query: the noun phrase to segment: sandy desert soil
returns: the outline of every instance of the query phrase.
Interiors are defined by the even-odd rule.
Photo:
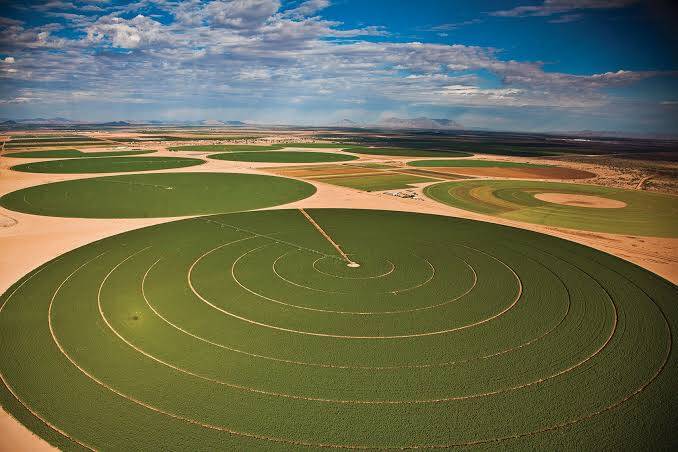
[[[575,155],[568,155],[536,158],[532,157],[514,157],[497,155],[477,154],[472,159],[556,165],[572,169],[585,171],[595,174],[592,178],[586,179],[583,183],[628,189],[641,189],[649,191],[655,191],[672,194],[678,194],[678,162],[668,160],[668,157],[657,160],[652,159],[653,155],[649,155],[647,160],[641,159],[637,154],[627,157],[623,155],[608,156],[602,155],[589,156]],[[425,157],[417,160],[426,160]]]
[[[585,232],[521,223],[487,216],[450,207],[425,198],[420,187],[413,191],[418,195],[413,199],[404,199],[384,193],[372,193],[306,180],[317,187],[317,193],[309,198],[286,205],[270,208],[333,208],[382,209],[433,214],[466,218],[518,227],[563,238],[601,250],[635,263],[673,282],[678,284],[678,239],[642,237]],[[79,219],[46,217],[17,213],[0,208],[0,218],[4,227],[0,228],[0,293],[32,269],[63,253],[102,238],[137,228],[174,220],[176,218],[144,219]],[[99,175],[65,175],[21,173],[8,170],[11,165],[33,161],[29,159],[12,159],[5,155],[0,159],[0,195],[22,188],[52,182],[87,177],[95,177]],[[50,446],[2,411],[0,415],[0,450],[49,450]],[[236,172],[265,174],[287,165],[281,164],[238,162],[209,160],[206,164],[195,167],[156,171],[161,172]],[[164,149],[174,144],[146,142],[129,146],[138,149],[154,149],[159,151],[155,156],[181,156],[183,152],[169,152]],[[358,162],[388,163],[403,167],[410,158],[402,158],[362,155]],[[561,162],[566,166],[591,171],[596,165],[581,163]],[[490,156],[480,156],[494,160],[538,162],[533,159]],[[308,136],[295,136],[294,141],[311,141]],[[276,135],[275,138],[290,140],[287,135]],[[196,157],[195,153],[184,153]]]
[[[549,159],[549,163],[562,164],[574,168],[586,170],[596,173],[596,177],[586,181],[586,183],[629,189],[641,189],[649,191],[654,191],[672,194],[678,194],[678,162],[661,160],[650,160],[648,155],[648,160],[643,160],[636,158],[626,158],[622,156],[563,156],[553,160]]]
[[[330,175],[342,175],[365,174],[376,174],[380,171],[367,168],[344,166],[337,166],[331,167],[324,167],[316,169],[311,168],[297,169],[273,169],[272,172],[281,176],[302,177],[318,177]]]
[[[34,452],[53,451],[58,450],[31,432],[4,410],[0,409],[0,437],[3,437],[0,441],[0,452]]]

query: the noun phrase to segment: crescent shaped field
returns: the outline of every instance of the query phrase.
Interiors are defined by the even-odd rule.
[[[600,449],[668,448],[675,439],[678,367],[674,338],[678,330],[678,287],[645,270],[599,251],[553,237],[482,222],[420,214],[366,210],[310,209],[234,213],[176,221],[106,238],[63,255],[27,274],[0,298],[0,394],[2,406],[40,436],[62,449],[167,450],[477,447],[561,450],[594,443]]]
[[[533,181],[505,180],[470,180],[457,182],[447,182],[428,186],[423,190],[426,196],[449,206],[506,219],[551,226],[598,232],[663,237],[678,237],[678,197],[666,194],[621,189],[601,186]],[[594,204],[567,205],[562,203],[548,202],[537,197],[544,194],[578,195],[605,198],[625,204],[622,208],[596,208]]]
[[[60,217],[99,218],[134,218],[167,217],[221,213],[270,207],[299,200],[313,195],[316,190],[313,185],[296,180],[272,176],[230,173],[159,173],[122,175],[72,180],[39,185],[15,191],[0,197],[0,205],[8,209],[24,213]]]
[[[94,157],[90,158],[73,158],[66,160],[52,160],[28,163],[12,166],[12,170],[21,172],[40,173],[75,174],[80,173],[111,173],[145,171],[182,168],[205,164],[204,160],[194,158],[174,157]]]

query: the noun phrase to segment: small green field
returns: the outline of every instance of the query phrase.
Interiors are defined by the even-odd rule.
[[[4,157],[19,158],[76,158],[111,157],[139,155],[152,153],[156,151],[148,150],[112,151],[108,152],[85,152],[75,149],[57,149],[55,150],[32,151],[24,152],[14,152],[3,155]]]
[[[178,146],[169,148],[170,151],[199,152],[241,152],[262,151],[266,151],[282,149],[284,147],[275,145],[270,146],[252,145],[187,145],[185,146]]]
[[[316,181],[367,191],[379,191],[408,188],[412,188],[412,184],[428,182],[432,182],[436,180],[428,177],[423,177],[416,175],[411,175],[395,173],[381,173],[383,174],[365,175],[358,175],[336,176],[311,178]]]
[[[524,167],[541,168],[549,166],[547,165],[513,162],[478,160],[463,159],[465,160],[420,160],[408,162],[408,165],[418,167],[498,167],[517,168]]]
[[[48,144],[54,142],[70,142],[77,144],[80,142],[87,142],[104,141],[97,138],[82,136],[37,136],[21,138],[15,136],[5,144],[17,145],[32,144]]]
[[[455,151],[441,151],[418,149],[392,148],[387,147],[385,148],[358,146],[349,146],[344,147],[344,151],[353,153],[373,155],[395,156],[416,157],[452,157],[456,158],[461,157],[468,157],[474,155],[470,153]]]
[[[4,145],[6,150],[15,149],[27,149],[41,147],[71,147],[75,146],[82,147],[109,146],[113,143],[104,141],[82,141],[78,140],[74,141],[58,142],[54,142],[50,140],[37,140],[33,142],[8,142]]]
[[[332,149],[339,149],[346,148],[353,145],[344,144],[340,143],[281,143],[281,146],[288,148],[309,148],[314,149],[312,148],[319,149],[325,148]]]
[[[192,158],[172,157],[97,157],[95,158],[79,158],[64,160],[51,160],[22,164],[11,167],[13,171],[40,173],[106,173],[159,170],[189,167],[204,164],[204,160]]]
[[[235,213],[173,221],[103,239],[65,254],[28,273],[0,297],[0,402],[4,409],[38,435],[62,450],[281,450],[438,448],[524,450],[579,450],[586,444],[601,450],[670,450],[676,445],[678,360],[674,341],[678,334],[678,287],[643,269],[607,254],[557,238],[493,224],[439,216],[370,210],[308,209]],[[350,267],[316,227],[321,227],[360,267]],[[210,200],[233,193],[210,184]],[[251,188],[281,191],[259,179]]]
[[[303,199],[315,193],[315,189],[311,184],[291,179],[270,176],[228,173],[155,173],[100,177],[65,181],[35,186],[13,192],[0,197],[0,205],[8,209],[25,213],[62,217],[105,218],[167,217],[240,211],[268,207]]]
[[[448,182],[427,187],[423,192],[431,198],[454,207],[507,219],[558,227],[621,234],[668,237],[678,237],[678,197],[669,195],[589,185],[530,181],[472,180],[460,182]],[[550,193],[583,195],[620,201],[626,205],[619,208],[600,208],[560,204],[537,199],[535,195]]]
[[[344,161],[357,160],[357,157],[344,154],[321,152],[301,151],[297,152],[293,151],[281,151],[265,152],[234,152],[210,155],[209,158],[213,159],[233,161],[252,162],[285,163],[304,163],[327,162],[339,162]]]

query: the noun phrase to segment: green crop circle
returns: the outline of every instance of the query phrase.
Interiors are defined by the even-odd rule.
[[[447,182],[426,187],[424,193],[432,199],[454,207],[507,219],[550,226],[609,233],[667,237],[678,237],[678,197],[669,195],[591,185],[510,180],[471,180],[473,181]],[[542,193],[570,194],[600,197],[623,202],[626,206],[619,208],[595,208],[560,204],[544,201],[534,196]]]
[[[153,153],[156,151],[150,150],[109,151],[84,152],[74,149],[55,149],[53,150],[34,151],[14,152],[5,154],[6,157],[17,158],[34,158],[38,159],[45,158],[84,158],[115,157],[135,155],[140,155]]]
[[[678,329],[678,288],[648,272],[612,256],[553,237],[487,223],[411,213],[331,209],[307,209],[234,213],[176,221],[120,234],[74,250],[30,272],[0,297],[0,401],[5,409],[39,435],[62,449],[170,450],[447,447],[528,449],[629,448],[671,448],[675,435],[678,367],[673,341]],[[361,267],[347,267],[347,263],[317,227],[334,240]]]
[[[302,181],[272,176],[229,173],[150,173],[90,178],[65,181],[35,186],[9,193],[0,198],[0,205],[8,209],[25,213],[62,217],[105,218],[168,217],[177,216],[200,215],[256,209],[283,204],[305,198],[315,193],[315,187]]]
[[[232,152],[210,155],[209,158],[213,159],[233,161],[252,162],[285,163],[305,163],[328,162],[338,162],[354,160],[358,158],[350,155],[324,152],[300,151],[258,151],[256,152]]]
[[[111,173],[145,171],[172,169],[194,166],[204,164],[204,160],[192,158],[174,157],[97,157],[95,158],[73,158],[66,160],[51,160],[22,164],[11,167],[14,171],[38,173],[58,173],[62,174],[77,173]]]

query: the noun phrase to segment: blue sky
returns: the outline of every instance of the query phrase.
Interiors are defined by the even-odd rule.
[[[601,130],[678,135],[678,67],[677,8],[662,0],[518,0],[514,1],[390,0],[142,0],[135,2],[96,0],[51,0],[29,3],[0,1],[0,118],[56,117],[95,121],[162,119],[166,120],[235,119],[263,123],[329,125],[346,118],[370,125],[390,116],[451,118],[466,127],[500,130],[543,131]]]

